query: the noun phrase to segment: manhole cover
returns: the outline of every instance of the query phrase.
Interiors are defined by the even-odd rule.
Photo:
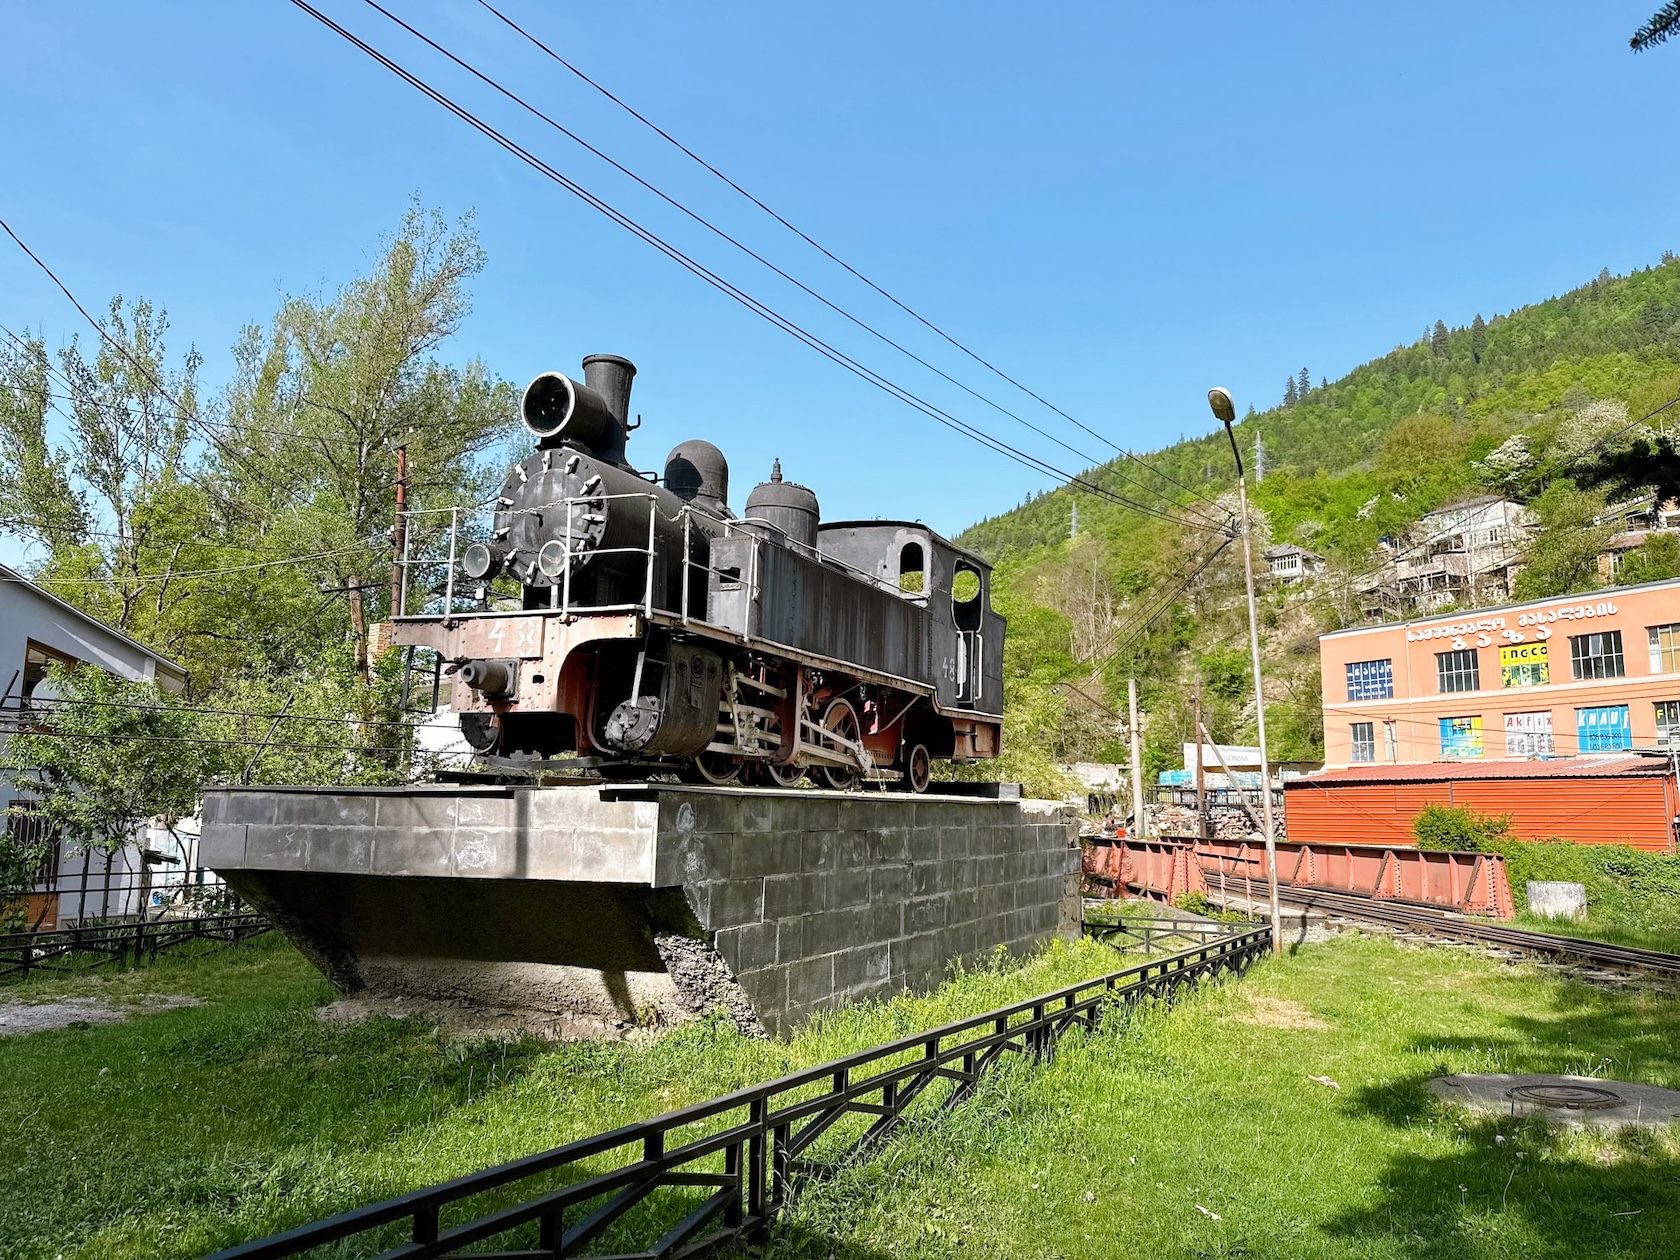
[[[1624,1099],[1614,1091],[1597,1087],[1563,1084],[1533,1084],[1516,1086],[1506,1091],[1506,1097],[1516,1101],[1544,1107],[1574,1110],[1594,1110],[1618,1106]]]
[[[1680,1091],[1633,1082],[1554,1074],[1462,1074],[1436,1078],[1429,1087],[1440,1098],[1484,1112],[1511,1117],[1531,1116],[1567,1126],[1598,1125],[1634,1125],[1658,1127],[1680,1119]]]

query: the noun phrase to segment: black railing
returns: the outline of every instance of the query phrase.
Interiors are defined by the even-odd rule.
[[[1244,929],[1249,925],[1209,920],[1160,918],[1156,917],[1105,917],[1098,913],[1087,912],[1083,920],[1084,934],[1122,951],[1139,946],[1149,951],[1164,943],[1175,940],[1193,944],[1230,935],[1235,930]]]
[[[1183,983],[1243,969],[1270,949],[1269,928],[1244,926],[1188,949],[602,1134],[217,1253],[215,1260],[251,1260],[302,1255],[318,1247],[355,1240],[367,1250],[335,1248],[333,1256],[374,1252],[386,1257],[572,1257],[611,1240],[614,1255],[665,1257],[695,1255],[727,1241],[761,1234],[803,1180],[824,1175],[874,1148],[910,1116],[958,1106],[973,1093],[984,1074],[1013,1052],[1039,1062],[1050,1058],[1060,1037],[1073,1028],[1094,1029],[1115,1004],[1170,997]]]
[[[0,934],[0,981],[20,979],[33,973],[78,971],[109,964],[139,964],[192,941],[207,944],[213,948],[247,940],[268,930],[271,924],[261,915],[250,911],[230,914],[93,924],[60,930]]]

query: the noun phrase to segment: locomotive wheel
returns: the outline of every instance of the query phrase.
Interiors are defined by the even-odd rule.
[[[792,764],[786,765],[778,765],[766,762],[764,768],[771,785],[787,788],[795,787],[804,777],[806,772],[804,767]]]
[[[931,758],[924,744],[916,744],[910,749],[906,758],[906,780],[912,792],[919,794],[927,790],[931,777]]]
[[[829,706],[824,716],[822,724],[825,729],[849,741],[860,742],[861,725],[857,712],[850,702],[843,698],[837,698]],[[838,790],[849,790],[858,783],[859,773],[856,768],[825,766],[821,768],[821,776],[831,788]]]
[[[727,753],[703,752],[693,758],[688,769],[692,772],[682,777],[699,780],[715,786],[731,786],[740,782],[742,765]]]

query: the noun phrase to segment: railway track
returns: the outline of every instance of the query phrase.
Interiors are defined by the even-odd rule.
[[[1351,894],[1279,887],[1280,899],[1334,916],[1369,921],[1425,935],[1472,942],[1569,961],[1587,963],[1610,970],[1652,972],[1680,981],[1680,955],[1498,925],[1419,905],[1376,900]]]

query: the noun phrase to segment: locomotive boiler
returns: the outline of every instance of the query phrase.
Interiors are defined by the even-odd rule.
[[[397,616],[393,641],[438,650],[455,680],[452,703],[469,744],[485,755],[541,761],[571,755],[574,763],[617,776],[674,771],[706,782],[792,785],[809,774],[834,789],[866,782],[926,790],[932,761],[994,758],[1001,748],[1003,618],[990,610],[990,566],[916,521],[822,522],[816,494],[782,477],[780,465],[731,512],[727,460],[709,441],[685,440],[671,451],[659,476],[637,471],[626,454],[634,364],[616,355],[584,358],[582,382],[552,371],[535,377],[523,394],[520,418],[535,440],[534,451],[508,471],[487,534],[460,549],[453,590],[480,588],[479,607]],[[520,596],[492,600],[488,593],[514,583]]]

